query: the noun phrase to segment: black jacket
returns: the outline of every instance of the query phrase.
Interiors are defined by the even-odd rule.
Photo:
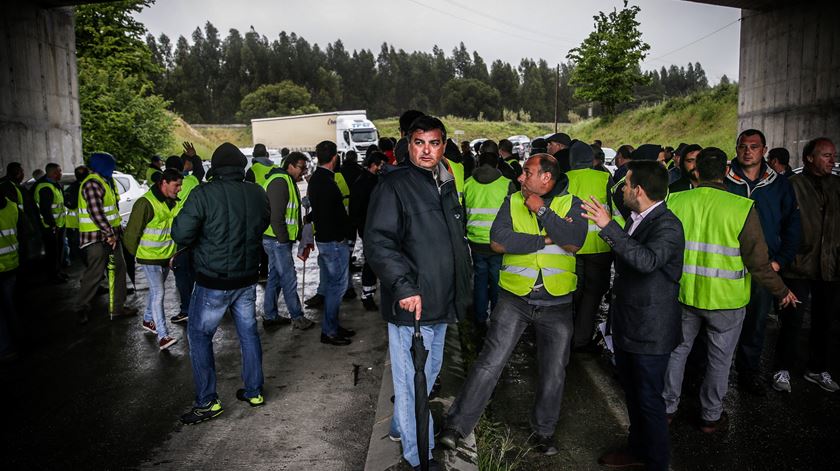
[[[421,324],[426,325],[454,322],[463,316],[472,299],[472,272],[465,231],[465,213],[459,202],[454,179],[441,163],[438,167],[440,184],[431,172],[417,167],[410,163],[381,177],[372,194],[365,225],[364,246],[366,260],[379,278],[382,287],[381,308],[383,318],[388,322],[399,325],[413,325],[414,315],[399,308],[399,300],[415,295],[421,295],[422,309]]]
[[[352,186],[362,173],[365,172],[364,168],[356,162],[344,162],[340,167],[339,171],[343,176],[348,186],[348,188]]]
[[[189,247],[192,251],[196,283],[209,289],[229,290],[242,288],[257,282],[262,249],[262,236],[269,224],[270,213],[268,200],[265,191],[258,185],[244,181],[244,169],[237,167],[221,167],[213,170],[213,180],[194,189],[173,222],[172,237],[179,247]]]
[[[364,238],[365,223],[367,216],[371,195],[378,181],[378,176],[372,173],[367,170],[363,169],[361,174],[350,186],[350,196],[349,207],[350,217],[359,234]]]
[[[613,288],[615,297],[611,305],[610,326],[616,348],[627,352],[641,354],[668,354],[682,341],[681,307],[678,301],[685,241],[682,223],[663,203],[645,217],[631,236],[615,222],[611,221],[600,233],[600,237],[610,245],[615,255],[615,278]],[[632,220],[628,218],[626,229],[631,228]]]
[[[355,230],[343,205],[343,196],[335,181],[335,176],[334,172],[319,166],[313,174],[308,184],[308,195],[311,206],[311,211],[309,218],[314,224],[316,242],[333,242],[355,239]]]

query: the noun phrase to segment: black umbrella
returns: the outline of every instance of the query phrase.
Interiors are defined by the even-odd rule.
[[[428,455],[429,443],[428,433],[430,414],[425,365],[429,353],[425,348],[422,335],[420,330],[419,319],[415,319],[414,326],[414,333],[410,350],[412,355],[415,372],[414,379],[416,432],[418,451],[420,462],[420,469],[424,471],[428,471],[429,467],[429,459]]]

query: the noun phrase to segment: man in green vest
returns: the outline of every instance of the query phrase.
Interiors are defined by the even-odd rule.
[[[254,147],[252,153],[251,166],[246,172],[245,181],[252,182],[262,187],[264,186],[268,173],[276,167],[269,157],[265,144],[257,143]],[[260,280],[267,280],[269,267],[269,255],[262,250],[260,264]]]
[[[45,273],[50,281],[54,283],[63,283],[67,282],[67,276],[62,271],[63,265],[65,222],[65,212],[63,190],[60,183],[62,172],[61,167],[55,163],[48,163],[45,167],[45,176],[36,182],[33,193],[34,198],[39,211],[42,238],[45,250],[45,261],[44,265]]]
[[[575,325],[572,349],[583,352],[597,352],[597,346],[593,338],[597,316],[602,299],[609,289],[612,255],[609,245],[599,237],[600,230],[593,221],[589,221],[586,242],[576,254],[576,272],[578,276],[578,285],[574,295],[575,315]],[[582,200],[587,201],[593,196],[600,201],[606,201],[611,214],[612,207],[607,196],[612,183],[609,173],[592,168],[594,156],[592,146],[576,140],[570,148],[570,163],[571,169],[567,174],[569,181],[569,192]]]
[[[0,194],[0,363],[12,360],[17,357],[16,346],[14,338],[17,333],[15,329],[19,324],[14,299],[16,283],[16,277],[19,265],[18,225],[20,214],[16,202]]]
[[[292,251],[295,241],[300,240],[302,224],[301,215],[301,200],[297,183],[302,180],[308,169],[308,158],[300,152],[292,152],[284,159],[282,168],[276,168],[270,171],[264,184],[271,212],[270,225],[265,231],[262,240],[263,247],[269,258],[269,269],[264,298],[263,326],[267,328],[291,322],[294,329],[304,330],[313,326],[313,322],[305,317],[297,291],[297,277]],[[277,301],[279,295],[278,291],[282,291],[289,317],[279,315]]]
[[[168,334],[164,307],[165,283],[169,272],[171,260],[176,251],[176,246],[171,236],[172,223],[180,208],[177,198],[182,186],[183,176],[177,169],[167,168],[150,190],[135,202],[125,231],[124,242],[127,249],[136,259],[146,277],[149,287],[149,293],[141,327],[147,331],[157,335],[160,350],[166,350],[178,340]]]
[[[478,157],[479,166],[465,182],[464,198],[467,217],[467,235],[472,255],[474,288],[473,293],[475,317],[481,333],[486,332],[486,325],[489,314],[497,304],[499,292],[499,273],[502,261],[502,255],[494,252],[490,246],[490,229],[500,208],[508,195],[516,192],[515,186],[497,168],[500,159],[495,153],[485,152]]]
[[[162,172],[163,162],[160,156],[156,155],[151,157],[149,165],[146,171],[146,184],[150,186],[154,184],[157,180]]]
[[[484,346],[472,368],[461,392],[449,410],[446,425],[438,441],[448,448],[455,449],[458,438],[467,436],[473,430],[489,400],[500,375],[523,331],[530,325],[536,330],[539,376],[532,419],[534,450],[547,456],[558,454],[553,436],[559,416],[573,327],[572,299],[576,284],[574,253],[585,243],[588,222],[581,215],[581,200],[567,192],[568,181],[552,155],[536,154],[528,159],[519,180],[523,191],[511,195],[501,206],[490,232],[491,247],[503,256],[500,278],[501,291],[498,304],[492,314]]]
[[[80,255],[79,246],[79,233],[78,200],[80,189],[82,183],[89,173],[89,169],[84,165],[79,165],[74,170],[75,181],[69,185],[64,191],[64,203],[66,208],[65,231],[70,250],[70,260],[78,259]]]
[[[113,259],[113,286],[109,286],[109,296],[113,297],[114,311],[109,313],[112,320],[118,317],[136,315],[138,310],[125,306],[126,296],[126,267],[121,241],[123,233],[117,198],[112,176],[116,166],[115,157],[103,152],[96,152],[91,155],[88,166],[91,172],[81,184],[79,198],[79,229],[80,245],[85,263],[85,269],[82,274],[78,297],[76,303],[78,321],[83,324],[87,322],[91,304],[110,259]]]
[[[700,428],[705,434],[727,429],[728,418],[723,408],[733,354],[736,347],[745,317],[745,308],[749,301],[751,277],[764,286],[778,299],[783,307],[799,302],[771,266],[760,222],[752,200],[729,193],[723,183],[728,158],[720,149],[709,147],[699,153],[696,164],[699,184],[697,188],[670,195],[667,205],[683,224],[686,241],[679,299],[683,307],[682,324],[682,343],[671,352],[665,380],[664,397],[669,418],[675,414],[679,405],[686,361],[701,327],[706,326],[707,348],[706,370],[700,390],[701,419]]]

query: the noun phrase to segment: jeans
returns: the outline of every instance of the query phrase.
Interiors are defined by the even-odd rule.
[[[482,324],[486,322],[488,318],[488,313],[494,309],[498,301],[499,291],[499,276],[502,259],[502,255],[498,254],[492,255],[485,255],[473,250],[472,255],[474,270],[474,308],[477,322]],[[488,302],[490,310],[488,312]]]
[[[737,344],[745,314],[745,308],[726,310],[705,310],[683,305],[682,324],[683,342],[671,352],[666,375],[666,382],[663,394],[666,404],[666,413],[675,413],[679,405],[686,360],[694,342],[702,326],[706,326],[707,346],[706,372],[700,390],[701,415],[703,420],[714,421],[719,419],[723,410],[723,400],[728,388],[728,380],[733,354]]]
[[[262,242],[263,247],[269,258],[269,264],[268,277],[264,297],[264,318],[269,319],[278,319],[278,290],[282,292],[287,309],[291,318],[296,319],[303,316],[303,312],[300,299],[297,293],[297,278],[292,251],[294,242],[281,243],[274,238],[264,238]]]
[[[616,349],[615,358],[619,380],[624,390],[630,423],[628,442],[629,448],[633,455],[644,460],[647,470],[667,471],[669,462],[669,431],[666,416],[666,408],[663,396],[665,375],[669,360],[669,354],[656,355],[631,353]]]
[[[320,257],[318,258],[319,274],[319,284],[316,293],[322,297],[326,297],[327,288],[329,283],[327,279],[327,272]],[[350,268],[350,261],[354,248],[354,244],[343,242],[343,243],[347,244],[348,251],[347,272],[347,279],[346,286],[347,290],[351,290],[353,288],[352,283],[352,277],[349,272]],[[322,243],[318,243],[319,252],[320,251],[320,247]]]
[[[188,313],[193,289],[195,284],[194,279],[194,271],[192,265],[192,254],[186,250],[176,256],[174,262],[174,270],[176,286],[179,293],[180,303],[180,313]]]
[[[188,336],[194,381],[196,389],[195,406],[205,406],[218,397],[216,390],[216,374],[212,340],[226,310],[230,309],[240,343],[242,358],[242,377],[245,387],[245,397],[255,397],[261,394],[263,384],[262,359],[262,351],[257,326],[255,307],[256,295],[256,284],[233,290],[214,290],[196,284],[192,296],[189,313]]]
[[[14,297],[16,282],[16,275],[13,271],[12,273],[0,273],[0,356],[16,351],[16,343],[15,338],[21,334],[18,316],[16,310]]]
[[[746,307],[744,322],[736,350],[735,365],[741,379],[740,374],[759,374],[761,357],[764,343],[766,323],[769,313],[773,308],[774,298],[769,291],[752,279],[751,286],[751,295],[750,300]]]
[[[416,431],[414,379],[415,371],[410,350],[414,331],[414,326],[400,326],[388,323],[389,348],[395,397],[394,402],[394,418],[400,434],[404,458],[412,467],[420,464]],[[447,324],[421,326],[424,346],[429,352],[424,369],[426,377],[426,394],[429,395],[442,366],[444,346]],[[427,452],[431,459],[431,450],[434,446],[433,420],[430,413],[429,428],[429,448]],[[391,431],[394,432],[393,421]]]
[[[576,255],[576,272],[578,277],[577,288],[573,296],[575,308],[575,323],[573,341],[573,347],[581,347],[587,345],[593,338],[597,317],[602,299],[609,289],[610,285],[610,269],[613,257],[611,252],[605,253]]]
[[[447,414],[447,427],[453,428],[462,436],[466,436],[473,430],[488,402],[506,363],[527,326],[532,324],[536,332],[538,376],[534,407],[530,425],[538,435],[552,437],[559,417],[565,379],[565,368],[569,361],[573,324],[573,311],[571,303],[552,306],[536,306],[528,304],[526,300],[503,290],[500,295],[499,302],[491,315],[487,335],[480,353],[469,373],[461,392],[455,400]]]
[[[832,320],[840,317],[840,282],[784,278],[785,283],[802,303],[783,309],[779,315],[781,323],[775,358],[775,370],[791,370],[797,359],[798,341],[803,318],[806,312],[810,312],[811,322],[808,345],[809,351],[807,367],[810,372],[819,373],[827,371],[829,366],[829,347],[833,339],[831,327]]]
[[[165,282],[169,272],[169,268],[164,266],[155,265],[139,264],[146,277],[149,287],[149,293],[146,307],[144,313],[144,322],[154,321],[159,340],[168,337],[164,305],[165,287]]]
[[[339,325],[338,316],[342,298],[347,288],[349,273],[349,254],[348,245],[343,242],[317,242],[318,256],[318,262],[322,275],[322,284],[325,290],[324,297],[324,312],[322,324],[322,334],[336,337]]]

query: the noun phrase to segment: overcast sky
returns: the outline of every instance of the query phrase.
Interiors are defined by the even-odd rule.
[[[340,38],[347,50],[368,49],[377,54],[382,42],[407,51],[419,50],[429,52],[436,44],[449,54],[462,40],[470,51],[476,50],[489,66],[496,58],[517,65],[522,57],[545,58],[551,65],[564,61],[569,49],[578,46],[593,28],[593,14],[622,7],[623,0],[480,0],[157,0],[157,4],[137,15],[155,37],[165,32],[174,42],[180,34],[189,38],[192,31],[209,20],[215,25],[223,39],[232,27],[244,33],[252,26],[271,41],[282,31],[293,32],[322,48]],[[700,62],[713,85],[724,74],[736,81],[738,76],[740,10],[679,0],[636,0],[630,3],[641,6],[639,17],[643,38],[651,47],[648,58],[642,65],[643,69],[659,68],[664,65]]]

